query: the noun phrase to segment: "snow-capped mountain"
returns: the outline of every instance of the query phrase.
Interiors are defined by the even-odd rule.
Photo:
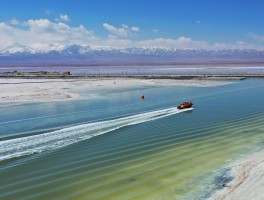
[[[24,53],[34,53],[34,50],[31,48],[21,44],[17,43],[14,43],[8,46],[3,49],[0,49],[0,54],[10,54],[21,53],[19,52]]]
[[[54,44],[44,45],[37,44],[30,47],[16,43],[0,50],[0,65],[17,64],[23,65],[24,64],[44,65],[48,64],[52,65],[61,64],[59,65],[90,64],[118,64],[127,63],[131,64],[136,63],[155,63],[178,62],[193,63],[196,61],[217,61],[221,62],[236,61],[264,61],[264,51],[252,49],[225,49],[221,50],[189,49],[165,48],[124,48],[102,47],[95,47],[76,45],[63,46]]]

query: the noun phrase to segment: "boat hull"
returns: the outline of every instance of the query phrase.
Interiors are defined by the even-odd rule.
[[[191,103],[193,102],[185,102],[183,103],[178,105],[177,108],[180,109],[191,108],[193,104]]]

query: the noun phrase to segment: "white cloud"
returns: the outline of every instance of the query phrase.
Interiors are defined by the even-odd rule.
[[[128,34],[127,28],[124,28],[125,25],[122,26],[124,27],[122,28],[117,28],[107,23],[103,23],[103,27],[113,35],[116,36],[122,37],[126,37]]]
[[[135,26],[132,26],[131,29],[131,31],[135,32],[139,32],[140,30],[140,28]]]
[[[52,14],[52,10],[46,9],[45,12],[46,15],[51,15]]]
[[[158,33],[160,31],[158,29],[154,29],[152,30],[154,33]]]
[[[12,43],[16,42],[16,35],[22,32],[18,28],[17,31],[13,31],[16,30],[12,27],[2,22],[0,22],[0,47],[2,47],[2,48]]]
[[[96,40],[93,46],[99,46],[115,48],[120,48],[135,47],[135,46],[134,42],[128,39],[119,38],[113,37],[108,37],[108,38],[103,40],[97,41]]]
[[[98,46],[102,47],[121,48],[133,48],[131,47],[140,48],[156,48],[179,49],[194,49],[198,50],[203,49],[209,50],[230,49],[251,49],[264,50],[264,46],[245,43],[241,41],[229,44],[223,43],[218,43],[210,44],[205,41],[197,41],[190,39],[189,41],[182,38],[173,39],[167,38],[159,38],[142,40],[134,41],[130,39],[118,38],[114,36],[99,40],[94,40],[92,44],[89,45],[93,47],[98,47]]]
[[[261,35],[253,33],[248,33],[248,37],[249,37],[254,40],[258,42],[264,42],[264,35]]]
[[[19,21],[17,19],[13,18],[13,19],[9,21],[11,25],[19,25]]]
[[[193,41],[192,39],[184,37],[181,37],[177,39],[172,39],[160,38],[145,40],[135,41],[128,39],[113,37],[108,37],[107,39],[98,41],[95,41],[95,46],[103,46],[119,48],[128,48],[132,47],[141,48],[169,48],[190,49],[210,49],[211,47],[207,42],[201,41]]]
[[[264,47],[260,45],[250,44],[243,41],[237,41],[233,43],[218,43],[218,42],[213,44],[211,48],[214,49],[253,49],[264,50]]]
[[[130,28],[129,27],[128,25],[124,24],[122,24],[122,27],[126,29]]]
[[[60,20],[67,22],[70,21],[70,17],[69,19],[68,15],[64,14],[66,15],[61,14],[60,16]]]
[[[195,41],[190,38],[182,37],[181,37],[177,39],[156,38],[156,39],[140,41],[137,42],[137,46],[149,47],[164,48],[171,48],[188,49],[206,49],[210,48],[210,46],[207,42],[203,41]]]
[[[118,37],[129,37],[136,36],[136,33],[140,31],[140,28],[136,26],[129,27],[128,25],[124,24],[121,25],[123,26],[119,28],[114,26],[107,23],[103,23],[103,27],[111,34],[108,36],[113,37],[113,36]]]
[[[36,44],[59,44],[63,45],[74,44],[83,44],[87,45],[92,41],[96,39],[92,31],[88,30],[82,25],[75,27],[68,26],[68,25],[61,22],[55,23],[47,19],[43,19],[33,20],[31,19],[23,23],[23,27],[15,27],[11,25],[7,25],[6,23],[0,23],[0,38],[1,36],[0,44],[0,48],[10,45],[12,43],[17,42],[24,45],[30,46]]]
[[[194,42],[190,39],[192,38],[182,37],[184,36],[181,37],[177,40],[181,43],[187,43]]]
[[[191,38],[182,36],[178,38],[159,38],[136,40],[132,38],[140,31],[140,28],[136,26],[131,26],[124,24],[119,28],[104,22],[103,26],[109,33],[108,37],[102,38],[97,37],[94,32],[81,25],[76,27],[60,22],[55,22],[48,19],[39,19],[35,20],[31,19],[24,22],[18,22],[15,18],[13,22],[9,21],[8,23],[0,22],[0,50],[11,44],[16,42],[38,50],[50,50],[61,49],[65,46],[73,44],[84,45],[88,45],[92,47],[110,47],[123,48],[138,47],[136,48],[145,47],[168,48],[191,49],[230,49],[241,48],[264,49],[264,46],[260,44],[256,45],[247,43],[243,41],[239,41],[232,43],[220,43],[210,44],[205,41],[196,41]],[[253,39],[260,41],[264,41],[264,36],[251,33],[249,36]],[[158,30],[154,28],[153,32],[158,32]]]

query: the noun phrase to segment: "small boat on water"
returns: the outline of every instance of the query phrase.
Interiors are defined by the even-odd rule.
[[[183,102],[183,103],[178,105],[177,108],[179,109],[183,109],[192,107],[193,103],[191,102]]]

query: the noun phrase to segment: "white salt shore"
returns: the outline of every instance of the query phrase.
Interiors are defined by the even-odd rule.
[[[115,90],[115,91],[127,89],[135,87],[150,86],[150,85],[157,86],[164,86],[168,85],[179,86],[194,86],[201,87],[214,86],[226,84],[229,82],[221,81],[197,80],[187,80],[155,79],[134,79],[122,78],[94,79],[88,78],[90,79],[18,79],[6,78],[4,79],[0,79],[0,103],[32,102],[45,102],[67,100],[86,99],[93,98],[99,95],[101,91],[108,90]]]
[[[263,200],[264,198],[264,191],[263,193],[264,185],[264,150],[254,154],[242,160],[235,162],[231,167],[231,173],[230,175],[234,177],[234,180],[227,184],[227,187],[225,187],[221,190],[216,192],[209,200]]]

